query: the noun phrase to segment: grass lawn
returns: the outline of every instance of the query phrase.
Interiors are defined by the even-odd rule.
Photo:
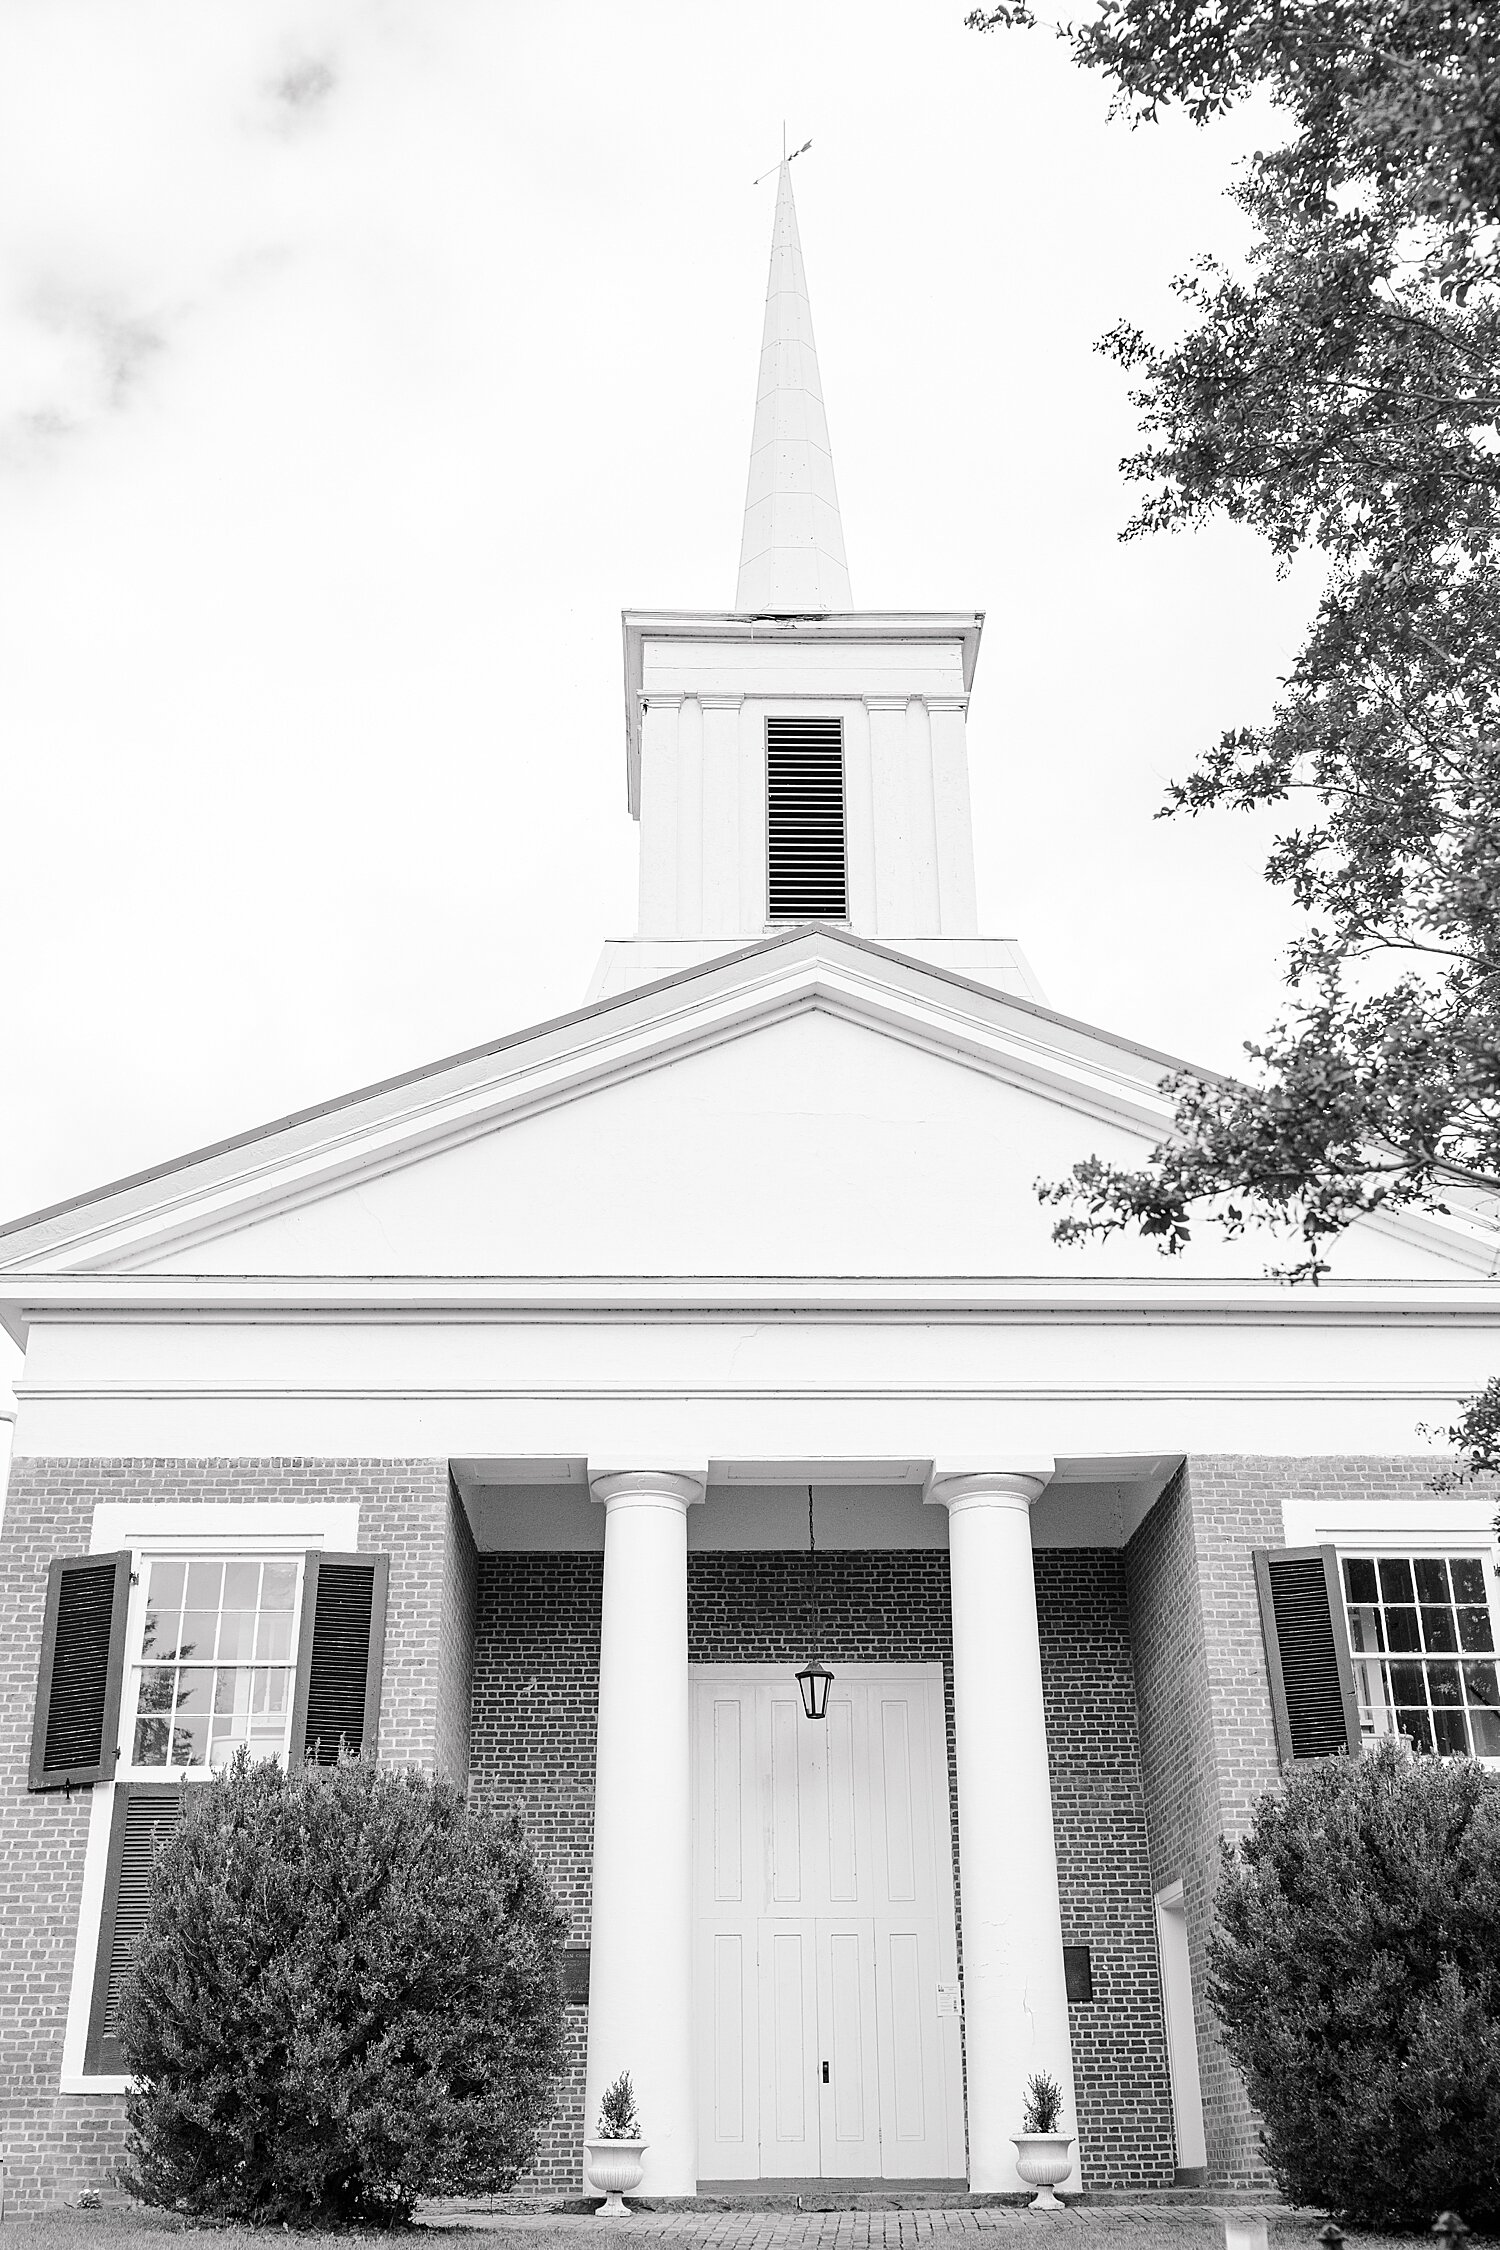
[[[523,2250],[581,2250],[590,2238],[606,2235],[612,2243],[668,2243],[676,2250],[699,2244],[714,2250],[936,2250],[986,2250],[987,2238],[1000,2237],[996,2250],[1010,2250],[1017,2234],[1039,2244],[1054,2227],[1061,2238],[1056,2250],[1223,2250],[1223,2218],[1212,2209],[1183,2207],[1139,2211],[1083,2207],[1056,2221],[1007,2206],[978,2210],[817,2213],[732,2210],[635,2213],[622,2223],[544,2213],[498,2217],[470,2227],[445,2218],[423,2227],[416,2243],[446,2250],[483,2250],[487,2237]],[[271,2243],[297,2242],[300,2250],[344,2250],[390,2244],[390,2235],[323,2232],[294,2236],[281,2229],[211,2228],[138,2209],[68,2210],[4,2221],[0,2250],[162,2250],[170,2237],[220,2250],[262,2250]],[[1321,2215],[1287,2214],[1270,2217],[1270,2250],[1317,2250]],[[1429,2237],[1349,2233],[1349,2250],[1414,2250]]]

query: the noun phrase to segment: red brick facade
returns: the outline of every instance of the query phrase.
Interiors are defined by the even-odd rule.
[[[1045,1552],[1037,1557],[1037,1586],[1065,1940],[1091,1946],[1095,1999],[1071,2010],[1079,2120],[1093,2186],[1169,2186],[1174,2160],[1121,1556],[1114,1552]],[[482,1556],[475,1671],[473,1787],[490,1801],[518,1804],[552,1871],[576,1942],[587,1942],[594,1720],[602,1566],[597,1556]],[[946,1552],[831,1552],[819,1558],[821,1651],[830,1662],[941,1661],[945,1670],[955,1864],[957,1807],[953,1768],[951,1636]],[[788,1552],[698,1553],[689,1558],[689,1656],[694,1662],[797,1663],[807,1654],[806,1568],[802,1556]],[[578,2009],[569,2073],[530,2188],[569,2193],[578,2186],[584,2037]]]
[[[359,1502],[361,1547],[392,1556],[381,1726],[381,1756],[463,1774],[487,1801],[520,1803],[568,1911],[573,1943],[587,1944],[601,1564],[598,1556],[478,1556],[443,1460],[29,1460],[14,1464],[0,1554],[0,2018],[0,2142],[13,2209],[35,2208],[108,2183],[123,2140],[120,2099],[58,2091],[90,1813],[89,1794],[31,1796],[25,1782],[48,1561],[88,1547],[94,1506],[109,1502]],[[1314,1495],[1431,1503],[1426,1462],[1210,1460],[1180,1473],[1125,1550],[1042,1551],[1036,1575],[1065,1941],[1091,1946],[1095,2000],[1072,2007],[1079,2121],[1092,2185],[1145,2188],[1170,2183],[1174,2161],[1151,1893],[1182,1878],[1196,1988],[1201,1996],[1219,1837],[1238,1835],[1277,1769],[1250,1550],[1280,1542],[1283,1500]],[[950,1800],[952,1733],[947,1554],[930,1551],[829,1553],[820,1568],[821,1633],[830,1662],[940,1661],[949,1675]],[[688,1635],[694,1661],[795,1662],[805,1653],[805,1565],[791,1553],[711,1553],[690,1558]],[[1263,2185],[1253,2114],[1200,2009],[1200,2057],[1212,2182]],[[584,2010],[571,2010],[571,2064],[537,2173],[539,2188],[573,2190],[581,2131]]]
[[[95,1506],[105,1503],[358,1502],[361,1548],[392,1557],[379,1742],[383,1757],[432,1769],[460,1751],[472,1652],[472,1607],[465,1608],[465,1572],[473,1580],[473,1543],[451,1490],[446,1461],[22,1459],[12,1465],[0,1550],[0,1962],[0,2142],[10,2207],[20,2211],[74,2198],[83,2187],[108,2185],[123,2148],[123,2101],[118,2096],[62,2094],[59,2086],[92,1792],[29,1794],[27,1780],[48,1564],[55,1555],[87,1551]]]
[[[1253,1549],[1282,1544],[1284,1502],[1305,1499],[1399,1502],[1417,1520],[1434,1502],[1430,1461],[1326,1458],[1195,1457],[1182,1468],[1127,1546],[1125,1564],[1153,1892],[1182,1880],[1198,2023],[1199,2058],[1210,2183],[1227,2187],[1268,2188],[1257,2120],[1203,2002],[1220,1841],[1243,1835],[1258,1797],[1277,1784],[1279,1769],[1252,1559]]]

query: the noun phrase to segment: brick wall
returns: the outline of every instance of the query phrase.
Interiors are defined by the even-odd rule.
[[[1124,2187],[1170,2184],[1173,2158],[1122,1558],[1109,1552],[1068,1552],[1037,1557],[1038,1600],[1065,1939],[1092,1946],[1096,1999],[1071,2010],[1079,2117],[1091,2183]],[[597,1556],[481,1556],[472,1753],[473,1788],[488,1802],[519,1805],[567,1908],[573,1941],[586,1941],[602,1560]],[[953,1836],[956,1849],[948,1558],[929,1552],[832,1552],[819,1559],[820,1641],[830,1662],[940,1661],[945,1675]],[[779,1553],[698,1553],[689,1557],[689,1655],[693,1662],[800,1662],[806,1653],[806,1575],[800,1555]],[[529,2191],[568,2194],[578,2188],[586,2012],[576,2009],[571,2065]]]
[[[102,2184],[122,2145],[123,2103],[114,2099],[83,2100],[62,2096],[58,2089],[92,1792],[31,1797],[27,1785],[48,1566],[54,1555],[87,1550],[94,1495],[46,1472],[55,1466],[21,1460],[12,1465],[0,1558],[0,1946],[0,2130],[9,2202],[18,2211],[70,2195],[86,2184]]]
[[[590,1931],[593,1790],[603,1568],[603,1555],[490,1555],[479,1556],[471,1734],[471,1789],[478,1803],[519,1807],[568,1918],[569,1943],[587,1945]],[[520,2191],[571,2194],[580,2190],[587,2013],[581,2005],[567,2009],[567,2055],[554,2115],[544,2129],[535,2168]]]
[[[438,1684],[434,1753],[437,1770],[456,1782],[466,1782],[469,1770],[474,1659],[478,1592],[478,1559],[473,1536],[459,1496],[449,1481],[439,1619]]]
[[[575,1942],[586,1942],[601,1563],[597,1556],[476,1557],[443,1461],[20,1461],[13,1467],[0,1558],[0,1970],[0,2123],[13,2208],[26,2209],[107,2183],[122,2142],[119,2100],[57,2092],[89,1816],[89,1794],[30,1796],[25,1785],[48,1560],[87,1548],[94,1505],[106,1501],[358,1501],[362,1546],[392,1554],[381,1755],[471,1776],[481,1796],[521,1803],[566,1905]],[[1149,1892],[1182,1878],[1196,1990],[1203,1992],[1218,1837],[1239,1835],[1277,1767],[1249,1550],[1280,1543],[1283,1501],[1315,1495],[1432,1505],[1428,1461],[1197,1459],[1172,1484],[1124,1553],[1045,1551],[1036,1564],[1065,1939],[1092,1945],[1097,2001],[1072,2010],[1080,2124],[1094,2185],[1150,2186],[1170,2177],[1171,2153]],[[940,1660],[949,1676],[946,1554],[831,1553],[819,1575],[827,1651],[832,1661]],[[690,1558],[690,1652],[696,1661],[795,1661],[803,1654],[804,1565],[794,1554],[706,1554]],[[1200,2058],[1212,2178],[1222,2185],[1264,2185],[1253,2114],[1200,2011]],[[564,2101],[543,2153],[539,2185],[575,2185],[583,2061],[583,2010],[575,2011]]]
[[[10,2209],[20,2212],[75,2198],[84,2187],[109,2187],[123,2149],[123,2101],[116,2096],[64,2095],[58,2089],[93,1791],[30,1795],[27,1780],[48,1566],[53,1556],[87,1551],[95,1506],[101,1503],[359,1502],[361,1548],[392,1556],[381,1728],[381,1756],[433,1767],[439,1756],[444,1671],[462,1660],[463,1560],[447,1560],[455,1544],[446,1461],[20,1459],[13,1464],[0,1543],[0,2145]],[[443,1589],[450,1575],[454,1586],[445,1615]]]
[[[1188,1461],[1128,1545],[1127,1569],[1154,1889],[1181,1878],[1199,2031],[1199,2055],[1210,2182],[1228,2187],[1266,2187],[1269,2178],[1259,2146],[1259,2121],[1223,2048],[1205,2001],[1214,1885],[1219,1875],[1219,1839],[1240,1840],[1261,1794],[1281,1780],[1252,1560],[1256,1546],[1282,1546],[1285,1501],[1365,1501],[1398,1506],[1416,1521],[1436,1503],[1431,1458],[1273,1458],[1222,1454]]]
[[[1283,1544],[1283,1503],[1292,1498],[1368,1499],[1409,1505],[1416,1517],[1433,1504],[1431,1461],[1334,1458],[1195,1457],[1180,1471],[1128,1545],[1125,1557],[1153,1891],[1182,1880],[1195,1999],[1209,2176],[1215,2185],[1262,2188],[1270,2184],[1259,2146],[1259,2126],[1237,2074],[1222,2049],[1204,1998],[1220,1838],[1235,1841],[1246,1831],[1257,1798],[1280,1778],[1252,1560],[1254,1548]]]
[[[1154,2188],[1172,2184],[1175,2160],[1123,1559],[1119,1552],[1043,1550],[1034,1557],[1064,1942],[1090,1945],[1095,2001],[1070,2007],[1077,2101],[1089,2187]]]

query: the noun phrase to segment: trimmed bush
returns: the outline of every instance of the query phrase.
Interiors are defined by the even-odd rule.
[[[562,2058],[561,1916],[518,1820],[475,1812],[452,1785],[356,1761],[289,1772],[242,1756],[224,1774],[184,1789],[184,1822],[160,1852],[135,1967],[122,1997],[121,2038],[137,2087],[128,2099],[132,2188],[145,2199],[197,2217],[292,2224],[405,2221],[420,2196],[504,2191],[531,2158]]]
[[[1335,1758],[1289,1773],[1283,1790],[1263,1798],[1238,1853],[1225,1849],[1218,1899],[1219,1929],[1210,1945],[1210,1999],[1263,2124],[1263,2148],[1286,2198],[1371,2226],[1427,2226],[1438,2209],[1454,2208],[1476,2227],[1500,2221],[1500,1779],[1471,1761],[1408,1757],[1392,1744],[1365,1759]]]

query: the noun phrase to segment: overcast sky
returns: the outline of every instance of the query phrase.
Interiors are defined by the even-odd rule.
[[[1246,535],[1118,543],[1131,501],[1116,472],[1134,430],[1123,377],[1091,344],[1122,313],[1168,333],[1171,277],[1205,248],[1238,254],[1244,226],[1222,195],[1254,121],[1131,132],[1047,35],[979,38],[962,27],[966,0],[682,0],[254,0],[0,0],[0,855],[6,914],[0,1212],[9,1216],[581,1002],[602,938],[633,930],[637,832],[626,810],[619,612],[627,606],[728,606],[733,599],[767,262],[781,124],[813,145],[794,176],[856,603],[988,612],[970,725],[982,928],[1020,939],[1053,1006],[1221,1066],[1272,1017],[1287,912],[1260,881],[1264,828],[1154,822],[1164,782],[1224,726],[1265,715],[1309,600]]]

